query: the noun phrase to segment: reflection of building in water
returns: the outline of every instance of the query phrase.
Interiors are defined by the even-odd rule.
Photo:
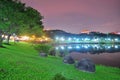
[[[107,53],[120,52],[120,45],[113,45],[99,44],[73,44],[71,45],[62,45],[56,46],[56,50],[62,51],[75,52],[89,53],[93,54],[100,53],[109,52]]]

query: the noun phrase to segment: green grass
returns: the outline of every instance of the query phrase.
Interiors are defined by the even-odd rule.
[[[74,65],[70,65],[66,64],[63,63],[61,58],[57,57],[54,57],[50,56],[46,58],[40,57],[38,53],[30,44],[26,43],[17,43],[19,44],[6,45],[5,44],[6,48],[0,48],[0,80],[50,80],[58,73],[62,74],[65,77],[69,79],[78,80],[120,80],[120,69],[111,67],[99,66],[98,64],[96,67],[96,72],[94,73],[88,73],[80,71],[74,68]]]

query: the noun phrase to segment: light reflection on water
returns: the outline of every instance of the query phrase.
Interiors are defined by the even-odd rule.
[[[56,51],[63,52],[61,53],[66,53],[72,55],[73,58],[77,60],[78,60],[84,57],[90,58],[97,64],[99,64],[111,66],[120,67],[120,45],[118,44],[69,44],[67,45],[58,45],[55,47]]]
[[[103,44],[70,44],[72,45],[68,44],[70,45],[60,45],[56,46],[56,50],[64,51],[68,51],[69,53],[74,52],[87,53],[96,54],[105,53],[106,52],[111,53],[120,52],[120,45],[113,45],[107,44],[109,45]]]

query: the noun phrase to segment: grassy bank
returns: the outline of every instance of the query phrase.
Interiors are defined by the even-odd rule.
[[[111,67],[99,66],[97,64],[96,68],[96,72],[91,74],[92,73],[86,73],[78,70],[74,68],[74,65],[70,65],[66,64],[63,63],[61,58],[57,57],[54,57],[50,56],[46,58],[41,58],[36,50],[35,51],[31,44],[25,43],[19,43],[17,44],[7,45],[3,45],[7,48],[0,48],[0,80],[50,80],[58,73],[62,74],[65,77],[69,79],[78,80],[120,80],[120,69]]]

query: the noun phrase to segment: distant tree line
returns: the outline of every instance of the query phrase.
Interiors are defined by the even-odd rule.
[[[59,37],[64,37],[66,41],[68,38],[74,38],[79,39],[79,40],[84,42],[85,38],[87,40],[88,38],[88,42],[94,40],[97,40],[98,39],[100,43],[104,43],[109,42],[107,43],[111,42],[109,43],[113,42],[120,43],[120,35],[111,33],[108,33],[104,34],[106,33],[94,32],[84,33],[76,34],[68,33],[64,31],[60,30],[47,30],[45,31],[46,35],[47,36],[53,38],[51,39],[55,39],[57,37],[61,38]],[[96,41],[92,41],[94,42]]]
[[[43,16],[36,10],[31,7],[28,7],[24,4],[26,3],[23,3],[18,0],[0,0],[0,46],[2,46],[2,42],[4,38],[5,34],[7,36],[7,40],[6,43],[9,44],[9,42],[10,36],[14,34],[15,35],[27,35],[32,36],[32,35],[36,36],[40,36],[42,35],[43,25],[41,20],[43,19]]]

